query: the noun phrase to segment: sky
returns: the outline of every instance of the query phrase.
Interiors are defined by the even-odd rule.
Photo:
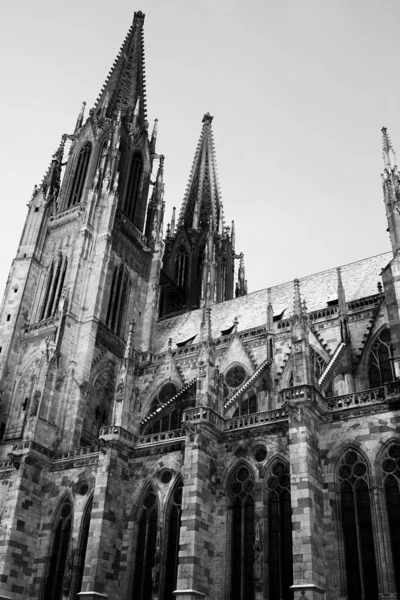
[[[211,113],[226,222],[235,220],[237,252],[243,251],[249,292],[254,291],[390,250],[381,184],[382,161],[381,126],[387,126],[395,149],[400,153],[400,80],[398,76],[400,2],[393,0],[288,0],[194,0],[112,0],[70,0],[58,4],[51,0],[4,2],[0,11],[1,116],[0,169],[2,217],[0,221],[0,294],[4,288],[11,264],[16,252],[33,187],[41,182],[63,133],[72,133],[83,100],[89,109],[94,103],[137,10],[147,14],[144,25],[148,115],[151,129],[154,118],[159,118],[158,152],[165,155],[165,223],[169,222],[174,205],[179,212],[205,113]]]

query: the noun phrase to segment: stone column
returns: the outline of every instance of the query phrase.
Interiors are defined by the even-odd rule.
[[[315,400],[299,400],[289,408],[289,445],[291,472],[291,490],[293,537],[293,556],[294,580],[292,588],[295,600],[323,600],[325,587],[324,562],[324,547],[322,473],[320,465],[318,441],[320,417],[319,410]]]
[[[182,513],[180,535],[180,545],[177,588],[174,592],[177,600],[200,600],[211,597],[214,586],[213,573],[213,563],[215,551],[214,527],[215,497],[215,490],[211,481],[211,475],[217,456],[218,450],[217,439],[218,431],[209,423],[204,422],[196,424],[190,423],[187,427],[188,433],[185,446],[184,477],[185,483],[183,490]]]

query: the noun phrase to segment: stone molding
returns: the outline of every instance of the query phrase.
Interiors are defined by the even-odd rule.
[[[104,598],[102,599],[107,599],[109,595],[101,593],[100,593],[93,591],[88,591],[84,592],[79,592],[77,595],[85,600],[94,600]],[[1,600],[1,596],[0,599]]]
[[[199,598],[197,599],[205,598],[206,594],[196,590],[192,589],[187,589],[183,590],[177,590],[173,591],[173,593],[176,597],[181,596],[179,597],[190,598],[194,598],[192,599]]]

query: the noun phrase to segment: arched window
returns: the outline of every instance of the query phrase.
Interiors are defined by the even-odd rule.
[[[156,495],[150,487],[142,499],[138,528],[134,585],[132,598],[136,600],[152,600],[152,574],[155,563],[155,558],[157,546],[157,508]]]
[[[114,268],[106,320],[106,325],[118,335],[122,335],[123,329],[126,305],[129,294],[129,274],[122,264]]]
[[[179,250],[177,254],[176,261],[176,285],[179,287],[184,288],[187,282],[188,260],[188,253],[185,247],[182,246]]]
[[[229,368],[224,377],[224,397],[225,399],[233,395],[238,388],[243,384],[245,380],[247,375],[246,371],[242,365],[236,364]]]
[[[135,152],[132,157],[130,166],[125,195],[124,212],[131,221],[137,224],[137,214],[140,204],[139,199],[140,189],[140,185],[142,177],[143,167],[143,159],[140,152]]]
[[[60,253],[53,261],[50,266],[47,278],[46,289],[43,299],[42,307],[40,315],[40,320],[48,319],[56,313],[57,309],[60,309],[60,301],[63,291],[68,261],[67,257]]]
[[[397,594],[400,594],[400,493],[399,489],[400,483],[400,444],[394,444],[388,448],[382,462],[382,470],[387,510],[393,562]]]
[[[316,381],[317,382],[326,368],[327,364],[323,357],[312,347],[310,347],[310,354],[312,366],[312,370]]]
[[[167,547],[165,570],[165,581],[164,600],[174,600],[173,590],[176,590],[179,549],[179,541],[181,520],[182,498],[183,485],[180,479],[174,489],[170,498],[167,515]]]
[[[178,408],[173,410],[154,423],[149,433],[158,433],[178,429],[180,425],[182,409]],[[152,402],[149,412],[149,414],[153,413],[158,408],[160,408],[177,393],[177,387],[171,381],[163,385],[158,392]]]
[[[242,416],[257,413],[257,398],[254,393],[250,398],[247,398],[241,401],[234,414],[233,417]]]
[[[393,376],[391,360],[392,354],[391,338],[389,329],[384,329],[376,339],[372,345],[369,357],[368,368],[369,385],[370,389],[382,386],[386,383],[393,381]]]
[[[367,466],[361,455],[356,450],[349,450],[344,456],[338,469],[341,503],[341,513],[345,555],[345,562],[348,600],[375,600],[378,596],[377,575],[372,524],[368,473]]]
[[[232,517],[231,575],[231,600],[249,600],[254,598],[254,585],[253,572],[255,531],[254,488],[254,476],[246,465],[241,464],[234,472],[230,484],[230,490]]]
[[[93,496],[89,501],[83,516],[80,534],[79,543],[77,554],[77,562],[75,582],[74,586],[75,590],[75,594],[71,594],[71,598],[75,598],[76,593],[81,591],[85,562],[86,553],[89,533],[90,524],[93,502]],[[89,487],[83,482],[80,487],[83,491]]]
[[[72,567],[72,560],[69,554],[69,549],[71,533],[72,511],[72,506],[69,499],[65,499],[58,511],[53,525],[53,529],[50,547],[51,548],[48,561],[45,585],[42,599],[61,600],[63,593],[63,587],[69,587],[70,583]]]
[[[86,142],[82,147],[78,155],[76,166],[67,206],[68,208],[77,204],[82,200],[82,195],[92,149],[92,145],[90,142]]]
[[[270,476],[267,480],[268,498],[268,534],[269,598],[278,598],[285,600],[292,598],[290,587],[293,583],[293,554],[290,483],[289,469],[281,460],[273,465]]]

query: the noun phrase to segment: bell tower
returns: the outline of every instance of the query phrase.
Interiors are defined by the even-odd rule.
[[[225,225],[212,128],[212,116],[207,112],[202,119],[202,128],[196,150],[193,163],[178,220],[175,227],[175,210],[170,224],[167,228],[163,266],[161,276],[160,317],[169,316],[201,307],[205,305],[232,299],[234,286],[235,235],[233,222],[231,227]]]
[[[162,249],[163,195],[163,158],[156,154],[157,126],[149,138],[146,105],[143,29],[145,14],[136,11],[131,26],[94,106],[85,120],[83,104],[73,133],[64,135],[41,185],[34,190],[17,254],[12,265],[0,314],[1,350],[0,354],[1,430],[6,440],[37,440],[52,449],[67,448],[91,443],[98,438],[100,426],[112,423],[115,386],[124,357],[128,336],[130,346],[140,352],[148,349],[157,298]],[[150,185],[153,186],[151,210],[146,211]],[[155,160],[157,171],[156,181],[150,181]],[[133,340],[131,322],[136,322]],[[134,426],[126,421],[126,430]]]

